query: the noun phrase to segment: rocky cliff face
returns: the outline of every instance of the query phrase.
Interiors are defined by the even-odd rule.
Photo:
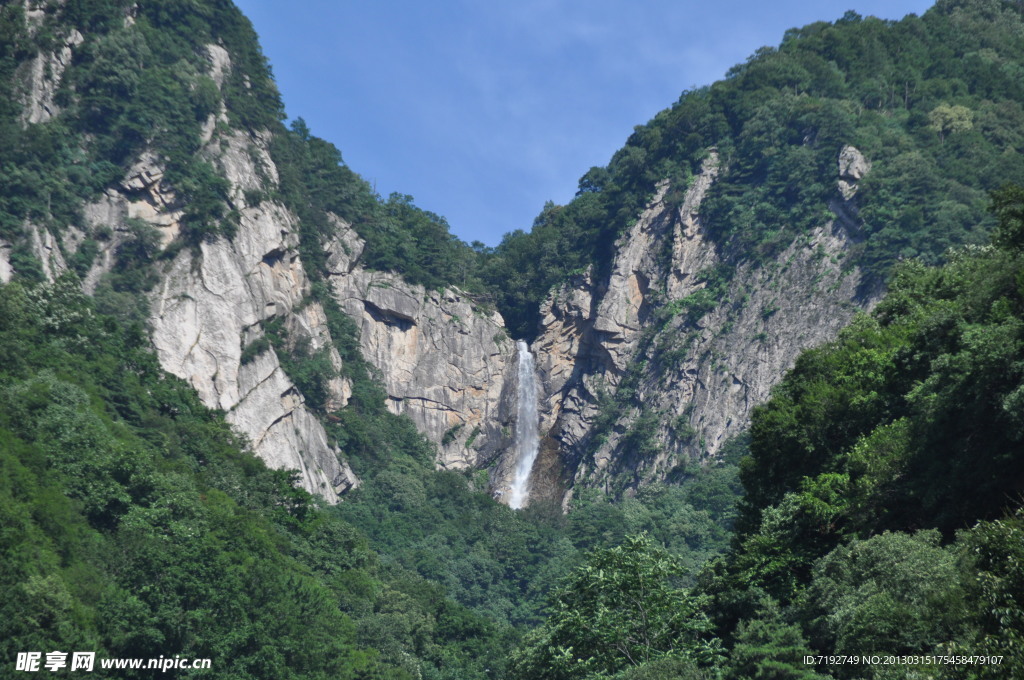
[[[722,299],[701,301],[700,294],[721,258],[699,217],[700,204],[719,171],[719,157],[712,151],[678,207],[667,204],[668,185],[663,183],[641,218],[620,238],[610,276],[605,283],[594,281],[590,271],[554,290],[544,304],[540,333],[534,345],[544,386],[543,427],[561,453],[560,483],[548,487],[565,490],[577,484],[599,486],[616,493],[649,481],[666,478],[687,463],[715,456],[723,443],[747,425],[752,407],[761,402],[803,349],[832,339],[857,311],[871,306],[878,295],[863,293],[860,271],[844,266],[844,256],[856,240],[854,192],[870,165],[856,149],[846,146],[838,158],[836,218],[794,242],[777,259],[760,266],[747,262],[736,265]]]
[[[151,150],[141,153],[121,181],[83,209],[84,225],[63,228],[58,236],[48,228],[26,223],[26,242],[50,281],[68,269],[67,261],[88,238],[99,250],[83,280],[83,289],[92,295],[128,245],[146,242],[148,248],[178,253],[158,266],[159,280],[149,297],[149,321],[154,346],[163,368],[189,382],[206,405],[225,411],[230,422],[251,441],[255,453],[273,467],[298,470],[302,486],[332,502],[359,482],[282,365],[272,344],[263,339],[269,322],[281,325],[290,351],[299,345],[312,354],[324,349],[337,372],[342,366],[320,305],[309,301],[310,281],[299,253],[298,218],[276,200],[259,200],[278,189],[278,171],[269,153],[270,135],[262,132],[247,134],[234,129],[223,105],[202,126],[203,157],[229,184],[228,208],[238,217],[234,237],[204,240],[195,247],[181,247],[182,223],[188,206],[166,180],[163,160]],[[366,270],[358,263],[363,244],[347,225],[333,216],[338,236],[323,246],[329,250],[329,278],[341,307],[359,323],[362,354],[379,370],[391,412],[407,415],[427,438],[438,445],[438,467],[457,469],[487,467],[511,446],[511,412],[504,379],[515,350],[498,313],[483,310],[459,290],[431,291],[404,282],[399,275]],[[22,126],[41,124],[61,113],[53,99],[82,34],[73,32],[55,53],[41,53],[21,68]],[[221,88],[232,69],[232,57],[221,45],[207,45],[208,77]],[[337,376],[329,381],[325,412],[344,408],[351,394],[350,382]],[[0,241],[0,281],[12,278],[11,244]]]
[[[533,345],[542,384],[542,452],[535,469],[534,494],[566,502],[576,484],[601,486],[611,492],[671,476],[681,465],[715,456],[723,442],[746,426],[752,407],[761,402],[802,350],[833,338],[857,310],[872,305],[873,297],[860,295],[861,274],[842,265],[845,254],[855,240],[853,193],[868,165],[855,149],[846,148],[838,162],[835,219],[802,238],[767,266],[737,265],[725,295],[697,318],[689,306],[721,259],[698,215],[701,201],[720,170],[717,154],[711,153],[678,206],[668,203],[669,186],[663,182],[645,212],[619,241],[610,274],[600,283],[589,270],[561,286],[545,300],[541,331]],[[236,238],[201,244],[198,253],[183,249],[167,268],[152,301],[153,340],[165,368],[190,381],[207,404],[227,410],[229,420],[250,437],[258,454],[274,466],[299,469],[305,487],[332,500],[357,482],[269,348],[243,365],[242,349],[262,336],[261,324],[278,316],[286,320],[290,336],[305,337],[314,349],[331,345],[321,308],[302,302],[309,286],[297,251],[296,218],[273,201],[249,207],[243,199],[276,177],[263,140],[235,134],[210,153],[231,184],[241,221]],[[405,282],[396,274],[368,270],[359,265],[363,244],[349,225],[334,217],[337,236],[326,244],[329,280],[340,307],[358,322],[362,355],[379,370],[392,412],[409,416],[425,436],[438,445],[437,466],[452,469],[490,468],[495,493],[507,486],[513,465],[515,348],[498,313],[484,310],[458,289],[431,291]],[[101,221],[129,215],[148,222],[170,242],[176,236],[178,208],[173,193],[162,190],[159,167],[141,162],[120,187],[87,211]],[[343,406],[349,397],[347,382],[336,380],[331,387],[333,407]],[[86,282],[95,281],[110,258],[101,256]]]
[[[237,236],[204,241],[195,248],[182,247],[170,261],[159,266],[160,282],[149,297],[151,337],[162,367],[192,384],[205,405],[226,411],[228,421],[250,440],[255,453],[272,467],[298,470],[301,486],[333,503],[358,482],[339,450],[331,445],[324,429],[269,346],[243,359],[243,350],[264,335],[262,324],[280,318],[293,342],[303,342],[314,351],[324,347],[337,370],[342,362],[332,343],[322,308],[306,301],[310,285],[298,253],[297,218],[273,200],[250,206],[245,198],[273,188],[278,178],[268,150],[268,136],[226,130],[214,136],[216,122],[228,122],[223,110],[204,125],[204,157],[230,182],[230,207],[238,213]],[[163,249],[179,238],[185,206],[165,180],[160,157],[145,151],[118,185],[109,188],[101,199],[84,207],[85,228],[67,227],[59,242],[48,229],[26,224],[28,241],[46,276],[51,280],[67,269],[64,254],[73,255],[87,236],[97,240],[99,252],[83,281],[85,291],[92,294],[103,275],[113,269],[124,244],[149,237],[143,232],[150,231]],[[23,125],[39,124],[58,113],[51,100],[74,46],[81,42],[81,34],[73,34],[64,48],[52,55],[41,54],[26,68]],[[227,52],[219,46],[209,46],[210,76],[219,87],[231,65]],[[337,377],[328,384],[331,408],[344,407],[351,391],[348,382]],[[6,281],[11,275],[8,255],[0,263],[0,274]]]
[[[299,470],[302,486],[332,502],[358,482],[337,449],[328,444],[327,434],[281,366],[274,349],[269,347],[242,363],[243,350],[264,335],[261,324],[278,317],[285,321],[291,338],[304,338],[313,350],[328,346],[332,363],[340,370],[342,361],[331,345],[323,311],[316,303],[305,303],[309,285],[298,251],[297,220],[284,207],[269,200],[254,206],[245,205],[245,193],[265,189],[262,178],[277,179],[264,140],[235,133],[209,153],[231,184],[233,205],[241,217],[235,238],[202,242],[196,251],[185,248],[162,271],[162,280],[150,298],[153,343],[164,368],[190,382],[206,405],[227,411],[227,419],[251,440],[255,453],[273,467]],[[93,206],[89,214],[133,216],[160,230],[165,244],[176,238],[179,209],[172,194],[159,189],[160,168],[150,165],[131,174],[118,192],[109,192],[104,204]],[[338,377],[330,384],[332,400],[338,408],[347,402],[350,386]],[[98,272],[89,272],[86,285],[98,279]],[[99,271],[109,259],[104,256],[93,268]]]
[[[612,267],[600,277],[591,269],[553,290],[543,305],[541,327],[532,348],[542,386],[540,455],[534,468],[534,494],[565,502],[576,485],[600,486],[615,494],[647,482],[667,478],[687,463],[715,456],[724,442],[747,424],[751,408],[762,401],[802,349],[832,339],[857,311],[874,303],[855,267],[844,266],[845,255],[856,240],[856,192],[871,165],[855,148],[846,146],[837,157],[834,219],[794,242],[775,260],[762,264],[724,262],[700,218],[700,204],[722,170],[713,150],[679,202],[667,182],[659,185],[646,210],[617,243]],[[343,367],[321,307],[310,299],[309,277],[299,253],[299,219],[273,197],[279,183],[267,133],[233,130],[223,103],[201,126],[202,157],[229,183],[228,207],[238,219],[235,234],[181,247],[186,205],[165,178],[163,159],[150,150],[140,154],[123,178],[83,210],[84,224],[56,230],[26,222],[24,241],[50,280],[60,275],[86,239],[99,250],[83,280],[85,292],[94,292],[126,246],[143,241],[166,254],[148,301],[153,344],[164,368],[190,382],[206,405],[226,411],[228,420],[251,441],[255,453],[275,467],[299,470],[302,486],[332,502],[359,482],[265,337],[269,324],[286,332],[286,347],[325,354],[337,372]],[[516,349],[499,315],[453,287],[438,292],[404,282],[399,274],[371,271],[360,265],[363,244],[350,226],[334,216],[335,236],[327,241],[327,277],[338,305],[357,322],[362,355],[379,371],[391,412],[407,415],[438,448],[437,466],[450,469],[489,469],[496,496],[508,485],[514,463]],[[21,126],[41,125],[62,113],[54,98],[84,38],[72,30],[19,68]],[[222,45],[206,46],[206,75],[220,88],[232,71],[232,57]],[[352,385],[336,376],[328,381],[324,412],[345,408]],[[12,277],[12,244],[0,240],[0,283]],[[714,288],[719,299],[708,300],[711,275],[725,265],[731,270],[727,285]],[[27,21],[38,21],[39,10],[28,3]]]
[[[49,120],[60,111],[54,99],[64,73],[71,62],[74,50],[84,41],[84,36],[77,30],[72,30],[58,41],[60,45],[57,49],[40,53],[20,67],[20,81],[22,86],[16,94],[22,105],[20,121],[24,124],[36,124]],[[37,32],[46,14],[45,10],[25,1],[25,11],[27,26],[31,36]]]
[[[321,308],[312,304],[299,309],[307,283],[289,231],[281,228],[289,224],[284,214],[264,207],[242,211],[246,236],[202,245],[199,256],[184,250],[172,263],[152,301],[152,337],[163,367],[190,382],[206,404],[225,410],[229,421],[250,438],[256,453],[273,467],[300,470],[303,486],[331,501],[356,483],[354,475],[339,459],[340,452],[329,445],[323,428],[304,404],[303,396],[282,369],[273,348],[268,348],[243,364],[241,359],[243,347],[261,337],[260,323],[281,316],[298,329],[316,346],[325,344],[327,331]],[[333,387],[334,397],[341,406],[347,399],[347,385],[339,381]],[[339,369],[341,360],[333,350],[331,357]]]
[[[338,237],[328,245],[330,279],[338,304],[359,324],[362,355],[377,368],[388,395],[388,410],[409,416],[425,436],[438,445],[438,466],[450,469],[486,468],[511,447],[511,423],[514,411],[508,376],[514,373],[515,347],[498,312],[481,307],[460,290],[449,288],[439,292],[405,282],[396,274],[366,270],[358,264],[364,245],[349,227],[338,221]]]
[[[266,148],[268,140],[235,132],[208,148],[210,157],[231,185],[231,203],[240,216],[236,237],[201,243],[197,252],[184,248],[163,272],[162,281],[151,298],[152,338],[163,367],[190,382],[206,404],[226,411],[228,420],[250,439],[257,454],[273,467],[299,470],[303,487],[332,502],[358,482],[336,448],[330,445],[323,427],[305,404],[301,393],[283,370],[271,346],[242,363],[243,350],[263,336],[262,323],[281,317],[293,341],[303,340],[314,351],[327,347],[332,364],[340,371],[342,361],[332,345],[323,310],[317,304],[305,302],[310,287],[298,252],[297,219],[284,207],[270,200],[248,206],[244,197],[273,187],[277,172]],[[177,236],[176,199],[154,188],[159,183],[160,169],[151,167],[140,169],[122,185],[123,192],[135,192],[136,196],[109,197],[112,204],[122,203],[115,211],[142,219],[164,232],[165,243]],[[332,407],[343,408],[350,394],[350,385],[337,377],[329,384]]]

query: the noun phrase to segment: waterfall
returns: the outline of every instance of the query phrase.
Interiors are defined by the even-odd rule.
[[[518,366],[517,415],[515,437],[516,465],[509,495],[509,506],[515,510],[526,506],[529,494],[528,484],[530,474],[539,449],[539,425],[536,382],[534,364],[534,358],[525,342],[521,340],[517,342],[518,358]]]

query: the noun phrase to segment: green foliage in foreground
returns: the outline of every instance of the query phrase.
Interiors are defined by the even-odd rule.
[[[486,658],[500,658],[501,642],[492,623],[447,599],[442,589],[407,571],[383,565],[362,534],[294,486],[290,473],[268,470],[231,432],[222,416],[203,407],[187,384],[162,372],[140,325],[122,326],[114,317],[99,315],[72,276],[51,285],[28,288],[15,284],[0,287],[0,585],[0,657],[6,667],[20,651],[90,650],[104,657],[156,657],[176,654],[213,659],[215,678],[407,678],[481,677]]]
[[[540,507],[522,514],[494,502],[458,473],[432,471],[429,452],[406,420],[388,414],[367,376],[354,382],[353,402],[332,427],[365,482],[341,507],[322,508],[285,473],[267,470],[230,431],[221,416],[203,407],[186,384],[162,372],[140,325],[100,313],[70,274],[51,286],[0,286],[0,515],[3,519],[0,583],[8,594],[0,606],[0,656],[12,660],[19,650],[91,649],[106,657],[155,657],[169,653],[214,659],[215,677],[448,678],[501,677],[507,652],[523,628],[539,621],[541,603],[551,588],[578,563],[583,550],[598,548],[634,559],[614,547],[628,531],[659,526],[676,554],[653,548],[671,606],[686,603],[681,559],[693,566],[723,546],[731,489],[720,498],[701,490],[649,489],[640,500],[617,506],[594,499],[568,518]],[[673,622],[656,644],[660,650],[680,636],[702,631],[705,619],[695,608],[691,618]],[[618,579],[628,596],[631,571]],[[710,511],[693,507],[704,499]]]
[[[1024,669],[1024,507],[1024,434],[1020,395],[1024,384],[1024,191],[1009,185],[994,194],[997,246],[965,248],[950,255],[948,264],[934,269],[912,261],[899,268],[890,292],[871,316],[863,315],[830,344],[804,353],[767,403],[754,410],[749,455],[741,463],[744,497],[731,550],[704,566],[694,589],[680,588],[678,562],[645,539],[626,538],[620,547],[598,551],[551,594],[548,619],[524,639],[512,662],[514,677],[594,680],[648,675],[673,658],[697,663],[678,670],[677,677],[716,677],[724,680],[846,678],[1016,678]],[[891,656],[995,656],[1000,663],[948,664],[933,659],[914,664],[805,664],[806,655]]]
[[[921,666],[917,670],[935,677],[1014,677],[1024,662],[1019,632],[1024,612],[1024,576],[1019,567],[1022,487],[1024,456],[1020,393],[1024,384],[1024,252],[1017,237],[1024,229],[1024,194],[1010,186],[995,194],[999,247],[969,248],[953,254],[941,269],[908,262],[899,269],[889,293],[871,316],[862,316],[829,345],[804,353],[767,403],[754,411],[750,454],[740,472],[746,491],[732,551],[702,574],[699,590],[710,595],[717,632],[732,650],[730,677],[757,677],[749,665],[752,631],[775,627],[778,641],[821,654],[1002,654],[1003,666]],[[845,678],[905,677],[906,668],[819,667],[818,671]],[[770,677],[801,677],[793,653],[788,673]]]
[[[610,676],[618,672],[669,657],[711,664],[717,657],[716,641],[710,637],[710,623],[704,611],[706,600],[692,595],[680,583],[683,572],[681,565],[664,549],[655,547],[647,537],[627,537],[620,547],[594,552],[584,566],[577,568],[551,596],[549,617],[543,625],[529,635],[513,660],[513,677],[533,680],[569,680]]]
[[[742,472],[748,495],[743,516],[747,526],[790,493],[796,511],[807,518],[808,528],[823,535],[850,535],[871,530],[934,526],[949,534],[975,519],[994,519],[1018,502],[1024,461],[1019,454],[1024,431],[1021,413],[1024,352],[1024,293],[1021,289],[1021,253],[984,249],[954,255],[950,264],[938,270],[908,263],[897,275],[889,294],[872,317],[861,317],[831,345],[805,354],[770,402],[754,416],[752,454]]]

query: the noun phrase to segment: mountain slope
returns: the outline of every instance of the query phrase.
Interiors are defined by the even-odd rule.
[[[1021,3],[945,0],[923,16],[888,23],[854,16],[790,31],[779,48],[761,50],[719,84],[691,93],[636,132],[608,166],[587,172],[571,205],[545,207],[530,234],[513,234],[494,252],[472,250],[451,237],[442,218],[417,209],[408,196],[379,197],[301,122],[282,126],[282,107],[248,21],[226,0],[7,2],[0,10],[0,319],[0,498],[3,601],[0,638],[8,660],[20,651],[78,645],[110,656],[209,655],[223,677],[487,677],[511,673],[628,678],[782,673],[807,678],[806,652],[1002,651],[1019,668],[1019,517],[999,517],[1019,494],[1020,197],[1001,193],[996,247],[945,252],[951,244],[984,242],[995,220],[986,210],[988,190],[1022,174]],[[509,482],[516,422],[513,336],[531,338],[542,385],[542,441],[528,509],[515,511],[495,502]],[[632,669],[630,635],[649,595],[664,629]],[[891,263],[914,258],[951,261],[941,270],[905,262],[881,303]],[[750,441],[751,454],[740,467],[748,498],[736,513],[736,464]],[[701,564],[725,549],[737,521],[734,550],[697,577]],[[547,595],[556,615],[541,625]]]
[[[842,20],[790,30],[778,48],[763,48],[714,86],[683,94],[678,103],[637,130],[607,168],[594,168],[581,180],[579,196],[567,206],[545,208],[530,234],[512,234],[492,253],[488,270],[495,280],[520,274],[526,285],[502,291],[498,307],[517,331],[534,336],[545,379],[546,416],[549,484],[564,490],[580,483],[619,493],[651,480],[678,478],[692,462],[714,457],[724,442],[744,429],[752,411],[803,349],[833,338],[858,309],[870,309],[882,291],[893,263],[909,257],[937,263],[952,244],[984,242],[994,221],[986,211],[988,190],[1024,177],[1021,69],[1024,23],[1019,2],[940,2],[923,16],[889,22],[848,13]]]
[[[588,171],[572,204],[545,207],[530,233],[513,233],[494,251],[474,251],[450,236],[443,218],[417,210],[408,197],[377,198],[330,145],[312,136],[300,119],[289,131],[279,123],[282,107],[248,24],[227,4],[213,3],[198,13],[179,3],[28,4],[6,6],[8,86],[17,104],[5,121],[7,189],[0,249],[0,275],[44,278],[74,268],[101,303],[132,310],[145,290],[151,307],[134,313],[149,319],[164,367],[193,383],[207,404],[225,409],[268,462],[302,470],[306,488],[332,499],[357,483],[331,429],[370,361],[384,380],[391,412],[407,414],[438,448],[438,466],[489,469],[496,494],[508,484],[514,417],[511,401],[512,336],[532,337],[543,379],[543,448],[535,478],[539,495],[564,502],[577,483],[619,494],[640,484],[685,476],[691,464],[715,457],[802,349],[829,339],[859,310],[877,301],[893,261],[912,256],[936,262],[950,244],[982,242],[992,223],[984,209],[987,191],[1022,172],[1021,5],[1001,0],[950,1],[896,23],[856,16],[791,30],[778,48],[760,50],[721,82],[691,93],[638,129],[607,166]],[[356,318],[357,329],[340,319],[341,309]]]
[[[8,178],[0,254],[2,279],[51,279],[72,268],[103,307],[146,320],[163,367],[191,383],[206,405],[227,411],[228,419],[252,442],[255,452],[272,466],[300,470],[303,487],[332,501],[358,482],[325,426],[328,414],[346,407],[355,383],[367,379],[361,356],[341,357],[345,336],[360,334],[340,319],[342,305],[358,317],[377,299],[383,315],[395,312],[373,295],[387,284],[366,274],[364,267],[402,268],[408,285],[444,283],[473,252],[449,235],[443,219],[417,209],[406,196],[382,201],[344,164],[335,148],[309,135],[300,121],[289,131],[279,123],[282,108],[249,24],[230,3],[69,3],[6,5],[3,18],[12,27],[7,85],[17,106],[5,122]],[[481,325],[467,352],[453,352],[451,389],[433,388],[429,374],[405,389],[393,389],[389,407],[412,416],[432,439],[447,450],[444,464],[462,467],[479,465],[478,454],[463,445],[472,437],[491,459],[503,441],[496,416],[508,346],[497,347],[501,322],[478,316],[464,303],[458,309],[466,323]],[[455,323],[440,336],[458,339]],[[345,280],[335,296],[328,280]],[[446,315],[434,305],[428,313],[439,320]]]
[[[1024,661],[1019,650],[1022,577],[1018,566],[1023,461],[1021,442],[1021,235],[1024,224],[1024,192],[1019,188],[1002,190],[995,199],[1001,221],[993,246],[961,249],[943,267],[929,268],[913,261],[900,266],[888,294],[871,316],[862,315],[833,342],[803,354],[767,403],[754,410],[750,456],[742,465],[745,495],[735,543],[727,557],[705,575],[703,589],[712,595],[719,636],[736,640],[759,628],[761,634],[789,622],[813,648],[840,654],[885,650],[889,654],[920,654],[929,649],[1000,657],[980,666],[921,660],[910,665],[939,677],[1009,677],[1019,673]],[[845,678],[851,669],[818,666],[820,670]],[[877,665],[859,677],[886,677]]]

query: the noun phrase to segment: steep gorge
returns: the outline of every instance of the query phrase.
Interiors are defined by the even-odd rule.
[[[1007,178],[1024,185],[1024,22],[1016,0],[941,0],[927,15],[890,23],[854,15],[793,30],[711,87],[688,93],[633,134],[607,167],[590,169],[569,205],[547,204],[530,232],[513,232],[496,249],[465,245],[408,196],[381,197],[298,119],[289,126],[251,27],[231,3],[211,0],[21,0],[0,6],[0,113],[0,586],[0,661],[26,665],[29,649],[93,649],[100,658],[212,658],[217,677],[446,678],[572,678],[845,676],[850,666],[810,668],[806,656],[857,653],[1006,655],[991,677],[1021,668],[1020,510],[1024,400],[1024,187],[991,190]],[[936,677],[960,677],[963,666],[948,665]]]
[[[284,198],[282,170],[271,148],[284,129],[241,125],[231,109],[231,87],[251,88],[241,55],[217,41],[202,44],[193,84],[216,88],[216,103],[200,122],[197,157],[224,183],[223,212],[233,226],[195,238],[189,217],[196,201],[175,179],[166,154],[150,144],[135,150],[118,179],[81,206],[82,221],[73,225],[29,217],[0,241],[0,281],[22,274],[14,250],[30,251],[43,277],[53,280],[94,247],[80,278],[89,294],[143,247],[158,277],[147,296],[151,338],[164,369],[190,382],[206,405],[221,410],[270,466],[299,470],[302,486],[332,502],[360,482],[324,424],[350,401],[353,387],[329,327],[324,298],[311,294],[314,281],[326,281],[331,301],[356,323],[359,352],[377,371],[390,413],[407,416],[436,448],[439,469],[489,471],[490,491],[501,497],[513,478],[516,419],[516,345],[501,316],[481,294],[449,284],[430,286],[409,282],[400,271],[382,271],[366,253],[365,223],[326,211],[326,232],[313,244],[295,206]],[[789,119],[766,124],[780,138],[763,158],[811,158],[827,158],[815,189],[773,226],[774,249],[755,243],[766,255],[737,254],[729,242],[737,228],[720,206],[709,211],[706,203],[724,178],[760,187],[772,173],[742,149],[764,143],[745,122],[732,134],[686,112],[710,96],[705,92],[693,94],[637,132],[611,166],[647,156],[642,177],[655,177],[651,191],[617,188],[641,208],[624,221],[604,259],[565,276],[529,314],[540,319],[531,344],[541,385],[541,440],[535,481],[541,497],[566,507],[580,484],[617,496],[650,482],[672,480],[719,455],[725,441],[744,430],[753,407],[762,402],[802,350],[834,338],[859,310],[870,309],[881,293],[883,277],[865,274],[865,252],[882,239],[861,217],[862,185],[873,181],[874,199],[906,159],[885,149],[869,160],[828,108],[786,96]],[[82,27],[58,24],[59,7],[26,1],[23,16],[28,37],[50,22],[57,37],[16,70],[19,129],[48,129],[74,110],[75,83],[65,82],[94,38]],[[312,404],[285,367],[279,352],[318,358],[328,367],[322,397]],[[686,136],[687,157],[655,161],[665,125],[713,128]],[[766,53],[737,72],[733,85],[818,38],[809,30],[803,43],[792,37],[789,52]],[[113,23],[127,35],[136,30],[137,6]],[[581,193],[607,191],[592,170],[581,184]],[[980,188],[963,186],[958,199],[973,210]]]

